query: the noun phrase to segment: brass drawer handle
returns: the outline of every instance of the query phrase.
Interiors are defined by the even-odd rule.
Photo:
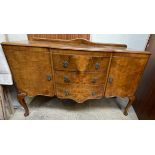
[[[63,63],[63,67],[66,68],[68,67],[69,63],[66,59]]]
[[[47,80],[49,81],[53,80],[52,79],[51,75],[47,75]]]
[[[64,93],[65,96],[68,96],[69,95],[69,91],[67,90],[65,90]]]
[[[96,80],[98,79],[94,78],[92,79],[92,83],[96,83]]]
[[[68,77],[66,76],[64,76],[64,82],[69,83],[70,81]]]
[[[97,71],[100,67],[100,64],[98,63],[95,64],[95,68]]]
[[[92,92],[92,96],[96,96],[96,92]]]
[[[108,78],[108,82],[111,84],[113,82],[113,78],[111,76]]]

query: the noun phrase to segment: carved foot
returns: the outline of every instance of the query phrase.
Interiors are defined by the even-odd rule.
[[[125,109],[124,111],[124,115],[127,116],[128,114],[128,113]]]
[[[124,110],[124,115],[127,116],[128,114],[128,110],[131,106],[134,100],[135,100],[135,96],[131,96],[133,97],[129,97],[129,101],[127,105]]]
[[[17,93],[17,98],[20,104],[24,109],[25,111],[24,115],[25,117],[29,115],[29,110],[26,103],[24,99],[26,95],[25,93],[19,93],[18,95]]]

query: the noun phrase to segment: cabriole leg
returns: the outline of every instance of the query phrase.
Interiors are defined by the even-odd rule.
[[[25,93],[19,93],[18,95],[17,93],[17,98],[20,104],[24,109],[25,111],[24,115],[25,117],[29,115],[29,110],[27,105],[24,99],[26,95]]]
[[[129,101],[126,107],[125,106],[124,115],[127,116],[128,114],[128,110],[131,106],[134,100],[135,100],[135,96],[131,96],[133,97],[129,97]]]

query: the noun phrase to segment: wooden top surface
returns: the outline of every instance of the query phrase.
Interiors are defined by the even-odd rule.
[[[4,42],[0,44],[5,45],[23,46],[40,47],[44,47],[58,49],[67,49],[72,50],[89,51],[107,52],[118,52],[133,53],[137,53],[150,54],[150,52],[145,51],[141,51],[131,50],[127,49],[127,45],[123,44],[118,44],[96,43],[88,41],[84,39],[66,40],[62,40],[42,39],[37,39],[34,41],[27,41],[29,40],[14,42]]]

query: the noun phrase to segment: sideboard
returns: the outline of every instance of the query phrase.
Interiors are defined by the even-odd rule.
[[[69,41],[61,40],[47,40],[41,39],[39,40],[31,41],[9,42],[3,42],[2,46],[13,76],[14,82],[17,88],[18,92],[17,98],[25,110],[25,116],[29,116],[29,110],[24,98],[26,96],[34,96],[38,95],[53,96],[63,99],[72,99],[78,103],[82,103],[89,99],[99,99],[105,96],[106,97],[117,96],[129,98],[129,102],[125,108],[124,115],[128,115],[128,110],[132,103],[135,97],[135,92],[151,52],[143,51],[128,50],[126,45],[120,44],[105,44],[95,43],[82,39],[77,39]]]

